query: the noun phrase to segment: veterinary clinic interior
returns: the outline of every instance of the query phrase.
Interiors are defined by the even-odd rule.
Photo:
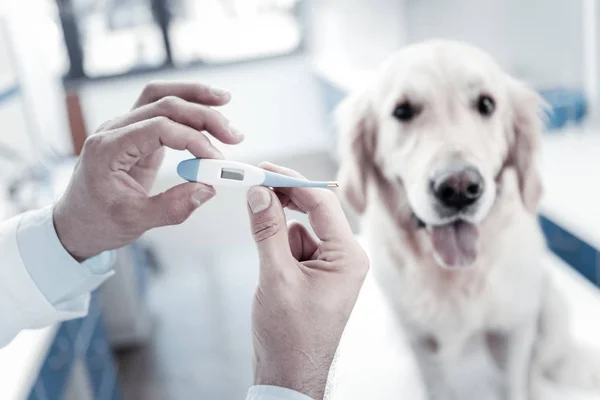
[[[222,143],[207,124],[205,136],[224,159],[220,177],[202,182],[205,159],[195,164],[191,179],[181,162],[195,159],[191,146],[165,150],[149,193],[154,196],[193,179],[213,186],[216,194],[188,217],[145,232],[112,252],[111,276],[92,290],[85,314],[18,331],[0,350],[0,400],[132,400],[243,399],[256,382],[253,307],[257,283],[263,278],[245,196],[253,184],[276,188],[284,179],[256,168],[263,160],[291,169],[329,188],[301,188],[307,193],[334,192],[357,244],[368,255],[369,269],[326,376],[324,398],[339,400],[377,399],[470,400],[600,400],[600,0],[0,0],[0,222],[0,227],[18,215],[53,206],[75,187],[76,170],[84,168],[89,136],[102,136],[106,126],[134,113],[138,99],[165,82],[190,82],[227,90],[232,101],[202,106],[203,113],[217,110],[244,135],[243,143]],[[32,304],[3,308],[2,301],[22,289],[9,287],[0,297],[0,332],[6,313],[20,317]],[[284,212],[312,235],[315,221],[297,207]],[[327,296],[314,307],[333,307],[336,289],[318,286]],[[8,253],[0,253],[0,280],[12,274]],[[278,335],[299,336],[300,327],[281,324]],[[19,242],[20,251],[47,258],[43,244],[26,250]],[[67,217],[78,207],[97,207],[89,201],[64,208]],[[317,332],[323,329],[307,317],[305,331]],[[302,399],[306,397],[253,397],[248,399]],[[254,173],[267,178],[243,185]]]

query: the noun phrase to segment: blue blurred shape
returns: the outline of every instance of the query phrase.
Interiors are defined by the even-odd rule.
[[[576,125],[582,122],[587,114],[587,102],[584,93],[580,90],[564,88],[554,88],[539,90],[540,94],[548,104],[549,107],[546,124],[547,131],[555,131],[565,127],[567,124],[571,123]]]

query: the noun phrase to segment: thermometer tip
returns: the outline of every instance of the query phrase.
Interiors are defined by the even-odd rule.
[[[336,188],[334,187],[339,187],[339,186],[338,182],[328,182],[327,185],[327,187]]]

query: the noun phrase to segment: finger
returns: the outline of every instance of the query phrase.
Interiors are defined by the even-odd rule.
[[[310,223],[317,237],[323,241],[336,240],[353,236],[352,231],[343,211],[340,203],[337,197],[332,191],[324,189],[306,188],[277,188],[276,191],[287,195],[292,203],[303,212],[308,214]],[[269,163],[261,163],[260,167],[270,171],[302,179],[305,178],[296,171]]]
[[[150,155],[143,157],[129,169],[128,174],[143,187],[146,191],[150,191],[156,179],[160,165],[161,165],[164,158],[165,151],[162,149]]]
[[[291,200],[287,194],[279,192],[275,189],[274,188],[274,193],[278,198],[282,206],[282,207],[295,211],[302,212]]]
[[[289,263],[292,259],[288,239],[288,235],[285,216],[281,205],[276,197],[271,190],[263,187],[253,187],[248,191],[247,200],[252,234],[257,246],[260,260],[261,272],[269,274]]]
[[[183,183],[171,188],[164,192],[151,197],[143,204],[142,209],[144,220],[147,225],[148,229],[157,227],[181,224],[198,208],[214,197],[216,193],[213,187],[198,183]]]
[[[276,171],[279,173],[289,176],[301,179],[305,179],[307,178],[298,172],[292,169],[275,164],[267,161],[262,161],[264,162],[259,163],[259,167],[270,171]]]
[[[187,126],[175,122],[165,117],[157,117],[152,119],[139,122],[128,126],[116,132],[115,136],[110,136],[108,140],[113,140],[117,149],[111,161],[111,170],[121,169],[127,171],[142,158],[155,152],[163,146],[178,150],[189,150],[195,157],[204,158],[224,158],[223,154],[213,146],[205,135]]]
[[[295,259],[299,261],[305,261],[311,259],[312,257],[318,249],[318,243],[305,226],[294,220],[288,223],[288,239],[291,252]]]
[[[125,115],[110,122],[107,126],[103,126],[104,130],[121,128],[134,123],[158,117],[166,117],[174,121],[199,131],[207,131],[217,139],[226,144],[236,144],[242,141],[244,137],[235,126],[231,125],[227,119],[219,112],[203,105],[193,103],[174,96],[166,96],[155,102],[140,107],[132,111]]]
[[[133,109],[137,108],[144,105],[149,104],[168,96],[174,96],[195,103],[212,106],[220,106],[228,103],[231,99],[231,95],[228,90],[216,87],[212,87],[195,82],[179,82],[155,81],[147,85],[134,105]]]
[[[297,206],[290,198],[288,194],[283,192],[278,189],[280,188],[273,188],[274,191],[283,207],[291,210],[300,212],[306,214],[306,213]],[[281,167],[282,169],[291,174],[294,174],[294,176],[299,178],[306,179],[302,175],[292,170],[287,168]],[[270,167],[278,167],[273,164],[268,162],[263,162],[258,165],[262,168],[267,169]]]

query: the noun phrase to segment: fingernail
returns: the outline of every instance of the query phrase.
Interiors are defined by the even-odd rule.
[[[221,97],[226,95],[230,93],[227,89],[216,87],[211,87],[211,89],[210,89],[212,94],[218,97]]]
[[[235,125],[230,122],[228,126],[229,128],[230,133],[234,136],[236,136],[240,138],[244,138],[244,135]]]
[[[197,208],[198,207],[199,207],[205,203],[209,200],[214,197],[215,193],[212,191],[205,189],[198,189],[192,193],[192,199]]]
[[[271,203],[271,196],[267,188],[259,187],[254,187],[249,190],[247,197],[247,200],[250,208],[253,214],[263,211],[269,207]]]

